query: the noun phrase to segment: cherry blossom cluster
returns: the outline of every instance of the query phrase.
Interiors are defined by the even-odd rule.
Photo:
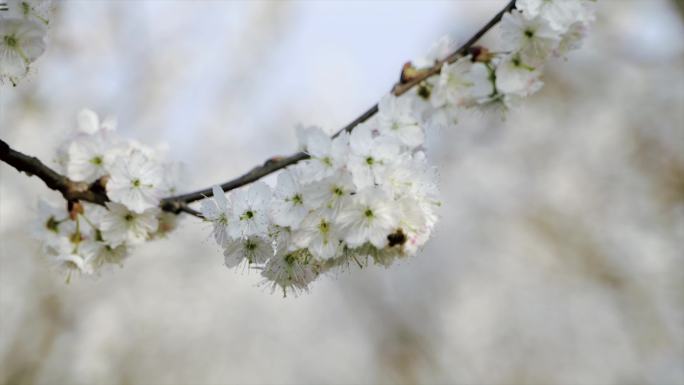
[[[112,118],[101,121],[95,112],[83,109],[78,116],[78,130],[57,149],[57,161],[62,173],[75,182],[80,182],[85,186],[97,186],[105,191],[110,200],[103,206],[83,202],[72,204],[69,208],[65,204],[54,206],[42,201],[39,206],[39,222],[35,234],[42,242],[44,251],[56,265],[67,271],[68,277],[74,271],[84,274],[94,274],[105,266],[121,264],[131,246],[165,235],[176,227],[176,215],[162,211],[158,208],[161,198],[171,195],[175,192],[180,172],[179,164],[164,161],[163,152],[130,140],[123,140],[116,133],[116,123]]]
[[[502,47],[492,50],[481,47],[471,48],[463,58],[445,60],[455,49],[447,38],[439,41],[426,57],[405,66],[402,78],[408,81],[433,67],[441,66],[439,75],[426,78],[411,91],[397,97],[393,92],[380,99],[377,113],[358,125],[331,137],[320,127],[299,128],[300,148],[308,158],[279,172],[275,186],[259,181],[228,193],[214,185],[211,197],[202,200],[200,214],[212,226],[212,237],[222,250],[227,267],[261,271],[264,285],[295,293],[308,290],[309,284],[328,271],[372,262],[385,266],[416,253],[427,242],[437,221],[438,195],[435,169],[429,165],[424,151],[425,129],[436,126],[452,128],[461,112],[470,108],[501,112],[542,88],[542,68],[551,58],[560,57],[579,46],[593,17],[593,0],[517,0],[515,9],[503,15],[500,26]],[[166,161],[160,151],[117,136],[113,119],[100,120],[94,112],[85,109],[78,115],[78,130],[58,150],[57,162],[65,176],[90,188],[101,189],[109,199],[104,206],[75,202],[57,207],[41,202],[37,232],[47,256],[69,273],[93,274],[105,267],[123,263],[131,246],[162,236],[175,228],[176,215],[159,210],[160,199],[175,195],[180,166]],[[34,28],[35,35],[15,33],[5,37],[0,57],[3,77],[15,82],[44,47],[43,38]],[[30,25],[42,22],[34,2],[12,2],[11,8],[24,10],[11,19]],[[28,57],[25,50],[32,44],[43,48]],[[22,59],[14,64],[15,73],[4,66],[18,55]]]
[[[369,259],[386,267],[398,258],[413,255],[427,241],[437,220],[435,211],[438,205],[435,170],[428,165],[423,149],[424,127],[437,126],[452,127],[461,109],[476,107],[501,111],[540,89],[542,66],[551,58],[565,55],[571,49],[577,48],[593,16],[592,0],[518,0],[517,9],[504,15],[501,26],[503,50],[499,53],[480,48],[452,63],[443,64],[440,75],[426,80],[414,92],[399,97],[389,94],[380,101],[378,114],[347,133],[331,138],[319,128],[300,129],[301,147],[311,158],[280,173],[274,190],[262,181],[226,196],[218,185],[214,187],[214,198],[203,202],[202,213],[213,225],[213,237],[223,250],[227,267],[246,266],[260,270],[267,284],[296,292],[304,289],[323,272],[352,263],[364,265]],[[455,50],[447,39],[442,39],[428,55],[408,68],[417,72],[434,65]]]
[[[414,115],[410,99],[389,95],[381,100],[378,114],[355,128],[351,133],[344,132],[333,138],[317,127],[299,129],[301,147],[311,157],[279,173],[274,190],[262,181],[233,192],[227,198],[218,186],[214,186],[214,197],[203,202],[201,211],[206,219],[212,222],[214,239],[224,249],[225,263],[230,267],[245,265],[259,269],[268,283],[295,292],[306,289],[309,283],[330,267],[355,263],[363,264],[369,258],[380,264],[389,265],[394,259],[414,254],[428,239],[436,220],[435,208],[439,205],[434,170],[429,166],[421,149],[424,138],[423,128]]]
[[[51,2],[40,0],[0,0],[0,80],[9,82],[14,85],[28,73],[31,65],[45,50],[49,11]]]
[[[500,26],[501,45],[494,50],[478,47],[465,56],[452,63],[443,64],[440,75],[428,79],[416,88],[417,108],[428,126],[446,127],[455,124],[459,115],[464,109],[477,108],[486,111],[502,112],[518,103],[525,97],[532,95],[542,87],[541,75],[544,65],[552,58],[565,56],[569,51],[579,48],[594,17],[595,0],[517,0],[516,9],[503,15]],[[447,57],[454,49],[452,42],[446,36],[436,44],[426,57],[414,63],[413,71],[419,71]]]

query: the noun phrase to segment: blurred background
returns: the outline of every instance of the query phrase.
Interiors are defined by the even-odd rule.
[[[285,298],[259,286],[259,274],[227,270],[206,225],[187,217],[172,237],[138,247],[125,265],[97,278],[66,279],[51,269],[30,234],[39,197],[60,198],[35,178],[28,178],[2,163],[0,167],[0,383],[6,384],[447,384],[684,384],[684,46],[683,10],[668,0],[599,0],[597,21],[582,49],[548,65],[544,88],[503,120],[475,113],[464,117],[455,130],[428,133],[428,154],[439,169],[443,204],[437,231],[421,253],[388,269],[374,266],[318,279],[307,294]],[[421,55],[444,33],[462,42],[504,6],[506,0],[453,1],[313,2],[57,2],[52,20],[47,53],[34,64],[32,74],[16,88],[1,88],[0,136],[14,147],[49,162],[83,106],[118,118],[121,135],[168,148],[169,156],[186,163],[188,191],[233,178],[273,155],[288,154],[296,149],[295,124],[318,124],[333,132],[378,100],[395,81],[404,62]],[[494,30],[484,43],[498,40]]]

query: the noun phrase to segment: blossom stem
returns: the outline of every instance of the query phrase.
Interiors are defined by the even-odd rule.
[[[65,176],[60,174],[44,164],[38,158],[27,155],[13,149],[4,141],[0,139],[0,160],[8,164],[21,172],[23,172],[30,176],[35,176],[42,180],[50,189],[60,192],[67,201],[76,201],[81,200],[102,205],[109,200],[104,192],[97,191],[95,187],[86,183],[73,181]]]
[[[0,159],[19,171],[31,176],[36,176],[44,182],[49,188],[60,192],[67,201],[84,201],[102,205],[109,200],[104,190],[97,181],[90,185],[86,183],[73,181],[42,163],[38,158],[27,155],[13,149],[5,142],[0,139]],[[511,0],[507,5],[479,30],[464,44],[444,59],[438,61],[433,65],[408,81],[396,83],[392,89],[393,95],[400,96],[430,77],[439,74],[444,63],[452,63],[466,54],[475,43],[501,20],[504,14],[514,9],[516,0]],[[239,177],[224,183],[220,186],[224,192],[238,188],[256,181],[272,173],[309,158],[309,154],[299,152],[286,157],[274,157]],[[182,212],[201,218],[202,214],[191,208],[187,204],[213,196],[212,187],[200,190],[163,199],[159,204],[162,210],[178,214]],[[358,125],[366,121],[378,112],[378,104],[375,104],[358,117],[338,131],[333,137],[337,137],[344,131],[350,132]]]
[[[515,9],[515,0],[512,0],[484,26],[479,30],[465,43],[445,58],[439,61],[409,81],[404,83],[399,82],[393,86],[392,91],[396,96],[400,96],[430,77],[439,74],[444,63],[452,63],[461,57],[467,54],[468,50],[488,31],[501,21],[504,14]],[[225,193],[226,192],[246,185],[274,172],[306,159],[310,156],[304,152],[300,152],[286,157],[271,158],[262,165],[254,168],[242,176],[219,185]],[[189,203],[213,196],[212,187],[163,199],[162,205],[172,206],[182,203]],[[375,104],[358,117],[335,133],[332,137],[336,137],[345,131],[350,132],[358,125],[366,121],[378,112],[378,104]]]

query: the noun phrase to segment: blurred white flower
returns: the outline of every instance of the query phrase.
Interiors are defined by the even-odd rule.
[[[392,205],[392,199],[381,188],[375,187],[369,187],[355,195],[340,211],[336,219],[337,223],[341,226],[343,233],[343,238],[350,247],[357,247],[369,242],[377,248],[382,248],[387,245],[387,237],[394,229],[397,223],[396,213]]]
[[[334,139],[330,137],[321,129],[317,127],[311,127],[300,131],[300,137],[303,142],[303,150],[309,154],[312,158],[301,163],[302,167],[296,167],[300,174],[300,178],[303,182],[316,181],[331,175],[346,164],[348,153],[348,133],[344,132]]]
[[[200,210],[205,220],[210,221],[213,226],[212,234],[217,243],[221,246],[225,246],[228,240],[227,230],[228,220],[230,213],[229,202],[220,186],[216,185],[212,187],[213,197],[202,201]]]
[[[308,208],[312,209],[323,208],[329,209],[336,213],[344,201],[345,198],[355,191],[353,181],[350,173],[346,171],[340,171],[330,177],[314,183],[308,184],[303,187],[304,201]]]
[[[13,17],[36,21],[47,26],[49,23],[49,15],[52,2],[51,0],[2,0],[2,3],[6,3],[6,10],[0,12],[0,15],[7,17]]]
[[[588,27],[586,23],[582,22],[576,22],[568,27],[567,32],[563,34],[560,42],[555,52],[557,56],[562,56],[566,54],[570,51],[575,50],[580,48],[582,43],[588,32]]]
[[[151,160],[141,152],[137,150],[133,150],[128,157],[119,157],[111,168],[110,178],[106,186],[108,196],[113,201],[124,205],[133,211],[141,213],[147,209],[157,206],[160,200],[163,196],[162,171],[159,165]]]
[[[228,223],[228,234],[235,239],[253,236],[267,237],[270,222],[269,218],[269,214],[271,199],[271,190],[269,186],[262,182],[255,182],[251,186],[233,192],[231,196],[232,209]]]
[[[45,40],[46,30],[44,26],[35,21],[19,18],[7,18],[0,16],[0,79],[7,79],[14,85],[24,76],[28,73],[30,64],[34,62],[45,50]]]
[[[250,237],[238,239],[227,242],[224,252],[225,262],[226,266],[230,268],[238,266],[244,259],[250,264],[255,263],[265,263],[273,254],[273,248],[270,241],[260,236],[250,236]]]
[[[438,41],[433,44],[424,57],[419,57],[412,62],[413,65],[418,68],[423,68],[431,66],[438,60],[443,60],[456,49],[456,42],[448,35],[443,35]]]
[[[108,135],[104,132],[97,132],[92,135],[82,136],[72,141],[67,149],[66,174],[71,180],[90,183],[105,175],[107,175],[112,166],[114,159],[110,150],[113,143]]]
[[[540,79],[540,71],[523,62],[519,55],[513,54],[505,57],[498,65],[496,71],[496,87],[499,92],[505,94],[511,94],[519,96],[528,96],[539,90],[543,84]]]
[[[528,18],[539,18],[545,20],[554,30],[564,33],[571,24],[578,20],[583,22],[588,21],[591,17],[588,1],[584,0],[517,0],[516,7]]]
[[[161,211],[157,208],[150,208],[140,213],[129,209],[125,206],[119,203],[107,202],[108,211],[102,219],[101,228],[102,237],[107,244],[113,248],[123,244],[133,245],[142,243],[149,238],[150,234],[156,231],[158,226],[157,214]]]
[[[105,266],[112,265],[122,266],[124,261],[128,256],[128,248],[123,244],[113,247],[103,242],[103,240],[89,239],[82,243],[80,247],[85,257],[85,262],[93,272],[100,272]]]
[[[350,154],[347,166],[352,174],[355,185],[359,188],[364,188],[375,184],[375,175],[384,168],[389,166],[395,159],[399,153],[400,149],[397,143],[389,138],[383,136],[373,137],[372,129],[369,122],[358,125],[350,136]]]
[[[451,64],[445,63],[442,68],[438,79],[433,88],[430,100],[432,108],[423,112],[423,117],[428,127],[439,127],[444,128],[452,126],[457,123],[459,109],[472,107],[490,100],[494,93],[493,70],[483,63],[478,62],[473,63],[469,57],[464,57]]]
[[[74,229],[73,223],[69,218],[69,214],[66,210],[66,204],[58,205],[54,205],[42,199],[38,203],[38,211],[37,220],[31,232],[36,239],[40,240],[45,248],[59,243],[61,238]]]
[[[112,117],[107,117],[101,121],[98,115],[95,111],[88,109],[82,109],[77,116],[77,130],[81,133],[92,135],[98,132],[105,131],[115,131],[117,124],[116,119]]]
[[[412,99],[406,97],[402,98],[389,94],[382,98],[378,105],[379,109],[378,114],[378,126],[379,132],[383,135],[394,138],[404,145],[411,148],[417,147],[423,144],[424,138],[424,134],[423,129],[416,118],[414,109],[412,105]]]
[[[278,285],[283,291],[283,295],[286,296],[289,289],[296,294],[300,292],[308,290],[308,285],[317,278],[319,273],[312,263],[310,254],[305,250],[298,250],[288,254],[277,254],[268,260],[262,272],[262,276],[267,279],[264,284],[270,285],[274,290]]]
[[[305,198],[295,172],[289,169],[282,172],[278,175],[277,185],[274,191],[273,198],[271,202],[271,216],[274,223],[280,226],[290,227],[296,229],[309,211],[304,201]]]
[[[292,238],[295,245],[300,248],[304,249],[308,248],[314,257],[322,259],[327,259],[335,257],[340,246],[340,242],[338,226],[333,220],[333,216],[330,210],[320,210],[312,211],[303,221],[300,228],[294,232]]]
[[[501,24],[501,30],[503,43],[503,49],[510,51],[514,54],[518,53],[527,63],[537,66],[542,64],[559,44],[560,36],[558,32],[551,28],[545,19],[539,17],[529,18],[518,10],[504,15]]]

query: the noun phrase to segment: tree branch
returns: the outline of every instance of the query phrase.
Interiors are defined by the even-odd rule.
[[[38,158],[29,156],[13,149],[4,141],[0,139],[0,159],[21,172],[23,172],[30,176],[36,176],[44,182],[49,188],[60,192],[66,200],[71,202],[81,200],[102,205],[109,200],[104,191],[97,182],[91,185],[81,182],[76,182],[58,173],[40,161]]]
[[[73,181],[42,163],[38,158],[29,156],[13,149],[5,142],[0,139],[0,159],[19,171],[31,176],[35,175],[42,180],[49,188],[60,192],[68,202],[84,201],[102,205],[109,200],[101,183],[97,181],[90,185],[86,183]],[[505,7],[463,45],[444,59],[436,62],[432,67],[419,71],[416,75],[405,81],[401,80],[393,86],[392,93],[397,96],[404,94],[430,77],[439,74],[444,63],[452,63],[467,53],[479,39],[500,21],[504,14],[515,8],[515,0],[511,0]],[[275,157],[268,160],[263,164],[254,168],[245,174],[237,178],[221,184],[221,188],[226,192],[243,186],[258,180],[263,177],[310,157],[306,153],[300,152],[286,157]],[[189,207],[187,204],[212,196],[212,188],[207,188],[202,190],[166,198],[160,202],[160,209],[177,214],[184,212],[202,219],[201,213]],[[362,114],[337,132],[333,137],[337,137],[344,131],[350,132],[358,125],[364,122],[378,112],[378,104],[375,104]]]
[[[515,9],[515,0],[511,0],[507,5],[465,43],[444,59],[436,62],[433,66],[421,71],[407,82],[398,82],[393,86],[392,91],[394,95],[399,96],[405,93],[428,78],[440,73],[442,66],[446,63],[452,63],[464,56],[477,41],[501,20],[505,13]],[[269,159],[262,165],[254,168],[242,176],[219,185],[225,192],[244,186],[274,172],[309,158],[309,154],[300,152],[289,156]],[[162,201],[162,206],[177,207],[182,203],[189,203],[213,196],[212,187],[167,198]],[[350,132],[358,125],[367,120],[378,112],[378,104],[375,104],[361,115],[334,134],[333,137],[337,137],[344,131]]]

